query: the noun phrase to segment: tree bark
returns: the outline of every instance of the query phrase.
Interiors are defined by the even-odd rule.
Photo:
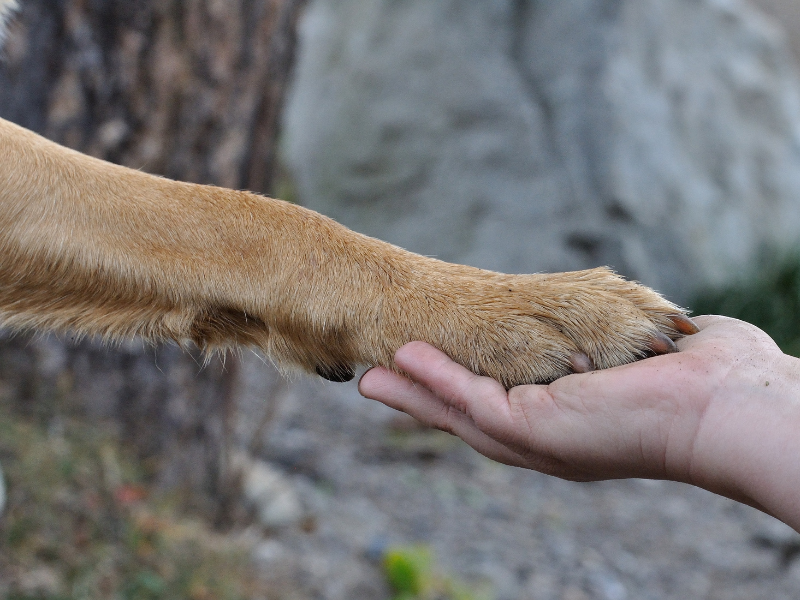
[[[11,26],[0,66],[0,115],[67,146],[110,161],[176,179],[269,193],[273,187],[279,116],[295,49],[295,25],[305,0],[24,0],[21,12]],[[235,400],[237,358],[228,356],[224,367],[218,358],[201,370],[202,358],[173,347],[147,348],[135,344],[109,350],[89,341],[75,343],[21,336],[0,339],[0,377],[13,397],[30,410],[44,410],[63,395],[76,399],[94,416],[115,418],[124,438],[134,444],[142,458],[159,461],[158,475],[164,485],[182,486],[193,501],[219,513],[231,499],[226,459]]]

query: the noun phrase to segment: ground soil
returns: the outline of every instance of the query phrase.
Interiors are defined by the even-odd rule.
[[[265,532],[254,553],[266,576],[292,592],[292,597],[349,600],[389,598],[379,565],[381,553],[391,547],[415,542],[431,546],[440,569],[476,587],[487,586],[496,600],[658,600],[668,598],[774,600],[800,598],[800,535],[758,511],[680,483],[637,480],[579,484],[493,463],[448,434],[417,428],[409,418],[359,396],[353,384],[324,384],[315,380],[301,380],[284,389],[259,361],[245,361],[248,392],[244,422],[255,422],[267,395],[279,398],[276,414],[267,432],[261,455],[289,477],[308,516],[299,523]]]

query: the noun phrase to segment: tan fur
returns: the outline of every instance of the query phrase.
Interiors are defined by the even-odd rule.
[[[570,372],[570,353],[584,351],[599,368],[620,364],[645,356],[649,340],[657,330],[678,337],[668,316],[680,310],[647,288],[624,280],[605,269],[549,275],[504,275],[429,259],[356,233],[308,209],[249,193],[176,182],[111,164],[71,151],[0,119],[0,321],[11,327],[69,331],[116,340],[137,336],[152,340],[192,341],[207,350],[243,344],[260,347],[280,363],[290,363],[335,379],[347,379],[357,364],[392,366],[393,351],[410,340],[427,340],[475,372],[494,377],[507,385],[547,380]]]

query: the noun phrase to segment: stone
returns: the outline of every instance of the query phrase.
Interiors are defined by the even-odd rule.
[[[465,2],[414,0],[312,0],[300,24],[300,52],[284,118],[284,158],[294,176],[302,203],[353,228],[426,255],[507,272],[573,270],[605,264],[664,293],[677,302],[686,302],[701,288],[725,283],[755,261],[765,248],[787,248],[797,243],[800,229],[800,95],[791,52],[782,31],[753,7],[737,0],[569,0]]]
[[[233,465],[241,474],[243,495],[247,502],[253,506],[260,522],[264,527],[273,528],[287,526],[299,523],[305,516],[305,511],[301,501],[289,478],[265,461],[250,458],[243,454],[238,454],[233,461]]]
[[[755,4],[767,14],[780,21],[781,26],[786,30],[796,58],[800,58],[800,4],[795,0],[755,0]]]

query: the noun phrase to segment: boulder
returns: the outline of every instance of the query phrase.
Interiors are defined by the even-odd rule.
[[[570,270],[606,264],[685,303],[701,287],[724,283],[754,261],[764,248],[793,246],[800,235],[800,90],[786,39],[778,27],[749,5],[735,0],[569,0],[462,2],[455,0],[311,0],[300,26],[300,53],[284,117],[284,155],[305,204],[353,228],[423,254],[507,272]]]
[[[795,58],[800,58],[800,4],[795,0],[755,0],[755,4],[769,15],[776,19],[780,20],[782,26],[788,35],[789,41],[794,50]]]
[[[243,495],[246,501],[252,506],[261,524],[266,527],[272,528],[296,524],[302,520],[305,515],[305,511],[298,495],[290,479],[277,469],[265,461],[254,459],[243,453],[239,453],[234,456],[233,466],[241,478]]]

